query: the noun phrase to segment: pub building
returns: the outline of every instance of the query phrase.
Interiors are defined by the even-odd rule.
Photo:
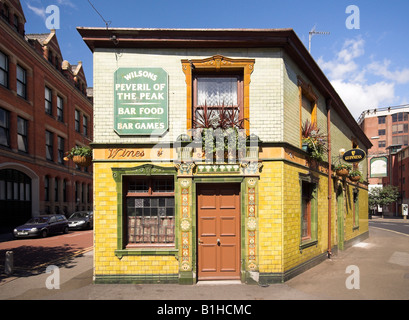
[[[353,162],[343,176],[335,170],[343,163],[342,152],[354,149],[365,155],[371,144],[315,61],[292,29],[116,29],[77,27],[78,32],[93,53],[94,63],[94,127],[93,156],[95,225],[94,230],[94,283],[168,283],[193,284],[203,280],[239,280],[243,283],[260,284],[283,282],[356,243],[368,237],[368,198],[366,161]],[[360,177],[353,174],[359,170]]]

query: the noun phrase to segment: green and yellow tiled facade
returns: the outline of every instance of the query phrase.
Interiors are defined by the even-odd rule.
[[[265,283],[282,282],[317,264],[333,254],[368,236],[368,200],[366,160],[358,166],[365,178],[359,182],[337,177],[330,169],[330,163],[338,159],[340,149],[350,149],[355,146],[365,150],[370,146],[369,140],[361,134],[344,106],[337,100],[330,102],[328,96],[333,90],[325,78],[296,56],[309,54],[306,50],[298,48],[297,54],[290,48],[270,45],[248,46],[213,48],[190,43],[183,49],[165,43],[159,48],[127,45],[112,47],[107,40],[93,40],[90,45],[94,54],[94,202],[94,278],[96,283],[169,283],[192,284],[198,282],[199,254],[199,188],[204,185],[234,185],[239,187],[239,277],[243,283]],[[192,126],[192,96],[195,89],[193,84],[195,72],[228,73],[239,70],[243,77],[243,104],[248,121],[244,128],[247,135],[257,135],[259,139],[258,151],[232,163],[206,163],[204,158],[181,158],[176,141],[180,135],[188,134]],[[113,130],[114,74],[120,68],[133,68],[152,67],[166,70],[168,77],[168,129],[164,134],[152,136],[121,135]],[[174,205],[174,228],[173,241],[166,245],[127,245],[125,209],[126,203],[125,191],[128,176],[147,181],[151,177],[166,177],[172,181]],[[331,159],[326,155],[323,162],[317,163],[310,160],[307,153],[301,149],[300,126],[305,117],[315,121],[325,134],[331,133]],[[306,228],[302,220],[303,196],[306,186],[310,189],[308,207],[311,214]],[[306,113],[301,104],[303,94],[315,102],[312,111]],[[81,30],[82,35],[87,43],[87,32],[98,32],[94,30]],[[199,41],[206,42],[207,31],[203,30]],[[290,46],[298,45],[299,40],[290,32],[293,41]],[[308,57],[308,63],[318,68]]]

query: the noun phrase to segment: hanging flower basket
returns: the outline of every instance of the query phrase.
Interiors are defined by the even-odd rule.
[[[343,176],[348,176],[349,172],[349,170],[344,168],[345,169],[342,169],[336,170],[336,174],[339,176],[345,177]]]
[[[83,167],[87,167],[91,165],[92,163],[92,157],[88,156],[84,156],[76,155],[78,156],[73,156],[73,161],[79,166]]]
[[[87,167],[91,165],[92,163],[92,149],[88,147],[77,147],[79,146],[72,148],[70,152],[67,153],[66,157],[64,157],[64,160],[67,161],[71,158],[73,159],[74,163],[75,163],[79,166],[83,167]]]
[[[362,176],[362,174],[359,170],[355,170],[351,172],[350,171],[349,176],[350,180],[356,182],[360,180]]]
[[[337,176],[344,177],[348,176],[351,169],[351,166],[346,164],[341,164],[343,163],[339,164],[334,167],[334,171],[335,171]]]

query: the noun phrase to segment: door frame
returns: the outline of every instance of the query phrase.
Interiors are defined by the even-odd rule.
[[[215,184],[234,183],[240,185],[239,191],[240,193],[239,197],[240,201],[240,220],[239,218],[240,226],[239,238],[240,247],[239,251],[240,257],[240,272],[240,279],[243,283],[245,275],[244,265],[243,261],[245,257],[246,244],[245,219],[245,209],[246,205],[245,198],[245,187],[246,189],[245,177],[241,176],[242,177],[194,177],[192,182],[192,198],[194,202],[193,205],[192,223],[194,224],[192,229],[193,247],[192,265],[194,268],[196,275],[196,283],[198,279],[198,220],[197,222],[198,216],[197,201],[198,197],[197,188],[197,184]]]

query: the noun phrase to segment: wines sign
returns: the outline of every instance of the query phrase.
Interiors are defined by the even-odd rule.
[[[162,135],[168,128],[168,74],[163,68],[147,68],[118,68],[114,75],[114,130],[120,135]]]

